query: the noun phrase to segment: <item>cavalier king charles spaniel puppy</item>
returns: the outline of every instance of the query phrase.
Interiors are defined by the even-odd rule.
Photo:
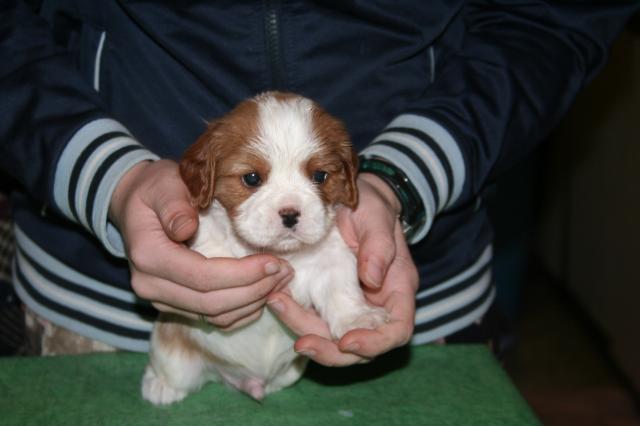
[[[267,252],[287,260],[296,272],[288,287],[293,299],[306,308],[315,309],[327,323],[335,340],[356,327],[374,329],[388,320],[388,314],[381,308],[368,305],[362,293],[357,274],[356,256],[342,238],[334,221],[338,205],[355,208],[358,198],[356,182],[357,159],[344,126],[315,103],[298,95],[276,92],[267,92],[241,103],[228,114],[209,124],[208,129],[186,152],[180,164],[181,175],[200,211],[198,231],[189,246],[207,257],[238,257]],[[180,400],[209,381],[221,381],[258,400],[297,381],[303,373],[307,358],[297,354],[293,348],[295,337],[269,310],[265,310],[258,320],[231,331],[223,331],[208,323],[161,313],[155,325],[151,340],[150,361],[143,378],[142,396],[154,404],[169,404]]]

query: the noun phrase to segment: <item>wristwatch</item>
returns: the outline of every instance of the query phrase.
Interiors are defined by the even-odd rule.
[[[421,198],[413,185],[402,170],[385,160],[375,156],[367,157],[359,156],[359,173],[370,173],[376,175],[386,182],[393,191],[400,202],[402,209],[399,217],[406,240],[410,242],[415,234],[426,222],[426,215],[424,205]]]

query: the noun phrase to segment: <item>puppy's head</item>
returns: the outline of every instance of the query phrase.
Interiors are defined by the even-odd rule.
[[[238,236],[255,248],[283,252],[296,250],[305,245],[315,244],[323,238],[333,223],[336,205],[341,204],[352,208],[356,207],[358,196],[355,182],[357,159],[344,126],[315,103],[298,95],[270,92],[243,102],[228,114],[210,124],[207,130],[186,152],[180,164],[180,171],[197,207],[207,209],[215,198],[226,209]]]

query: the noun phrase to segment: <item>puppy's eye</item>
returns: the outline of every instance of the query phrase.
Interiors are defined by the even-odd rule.
[[[318,170],[313,173],[312,178],[313,183],[317,184],[321,184],[325,182],[328,176],[327,172],[322,170]]]
[[[259,186],[262,182],[260,175],[258,173],[252,172],[253,173],[249,173],[242,176],[242,180],[245,185],[249,187],[255,187]]]

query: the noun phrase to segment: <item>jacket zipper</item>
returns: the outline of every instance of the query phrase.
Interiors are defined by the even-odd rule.
[[[281,43],[279,7],[280,5],[278,0],[264,0],[265,10],[265,19],[264,23],[266,40],[266,51],[271,80],[271,89],[283,89],[285,80]]]

